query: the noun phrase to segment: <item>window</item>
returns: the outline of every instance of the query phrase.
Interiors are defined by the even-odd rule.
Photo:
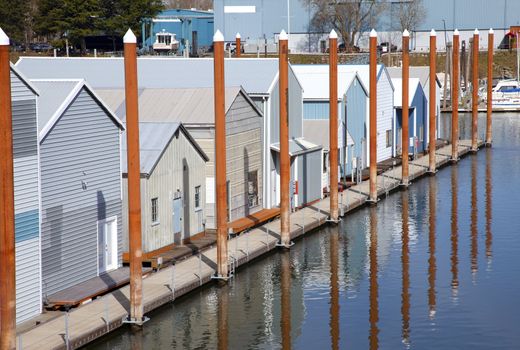
[[[424,141],[424,127],[422,126],[420,126],[419,131],[419,141],[422,142]]]
[[[254,170],[256,171],[248,172],[248,195],[249,209],[258,205],[258,170]]]
[[[157,224],[159,223],[158,210],[158,199],[157,197],[151,199],[151,218],[152,224]]]
[[[392,130],[387,130],[386,133],[386,148],[388,148],[392,146]]]
[[[201,186],[196,186],[195,189],[195,209],[200,209],[200,192]]]

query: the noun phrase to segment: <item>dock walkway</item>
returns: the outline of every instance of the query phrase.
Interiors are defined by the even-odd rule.
[[[42,350],[47,349],[72,349],[80,347],[121,326],[128,315],[129,306],[129,286],[125,286],[66,313],[60,315],[23,333],[18,335],[17,348]],[[145,313],[171,301],[211,281],[216,271],[216,247],[210,249],[146,276],[143,281],[143,301]],[[231,271],[276,248],[279,238],[280,223],[278,218],[263,225],[249,230],[228,241]],[[328,217],[329,199],[325,198],[317,203],[292,213],[290,221],[291,238],[294,239],[325,224]],[[340,195],[340,208],[345,214],[367,203],[369,188],[368,180],[364,182],[351,187]],[[401,167],[398,166],[378,176],[378,194],[382,196],[400,187]],[[428,172],[428,154],[415,160],[410,163],[410,180],[417,179]],[[451,144],[437,150],[437,166],[440,167],[448,163],[451,152]],[[470,151],[471,141],[464,140],[459,143],[459,153],[461,157]]]

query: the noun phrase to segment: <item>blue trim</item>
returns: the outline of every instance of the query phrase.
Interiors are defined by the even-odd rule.
[[[37,209],[18,214],[15,215],[15,239],[16,243],[40,237],[39,236],[39,211]]]

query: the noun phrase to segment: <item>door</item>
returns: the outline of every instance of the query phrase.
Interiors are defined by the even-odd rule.
[[[174,244],[181,244],[182,232],[182,212],[183,208],[182,201],[182,196],[179,195],[177,198],[174,198],[173,203],[173,216],[172,220],[173,226]]]
[[[98,270],[98,274],[108,272],[117,268],[117,263],[118,259],[117,252],[117,217],[113,217],[108,219],[98,221],[98,257],[99,261]]]

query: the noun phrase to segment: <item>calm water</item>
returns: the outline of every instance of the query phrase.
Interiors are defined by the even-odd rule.
[[[298,241],[290,252],[275,252],[239,270],[234,280],[225,287],[210,286],[190,294],[150,314],[151,319],[139,333],[125,328],[92,344],[89,349],[272,349],[282,348],[307,349],[395,349],[404,348],[427,349],[520,349],[520,115],[496,115],[494,122],[494,147],[465,158],[456,166],[442,169],[435,177],[418,180],[409,190],[392,194],[375,207],[362,209],[348,216],[340,226],[325,228]],[[471,132],[466,115],[461,122],[461,132]]]

